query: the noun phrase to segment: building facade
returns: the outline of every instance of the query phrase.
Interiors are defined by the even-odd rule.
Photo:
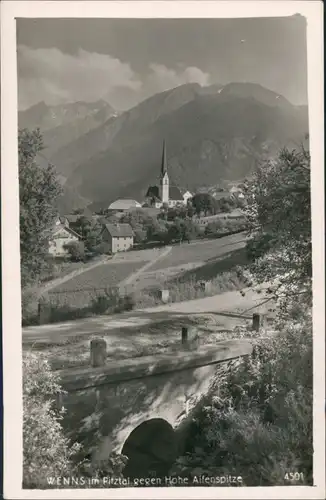
[[[64,225],[58,226],[60,225],[55,225],[55,227],[51,234],[49,238],[49,254],[54,257],[65,257],[69,255],[69,251],[67,250],[66,246],[71,243],[77,243],[81,239],[79,235],[74,231],[70,228]]]
[[[134,241],[134,236],[132,228],[129,224],[121,223],[116,223],[112,224],[105,224],[103,229],[102,234],[103,241],[107,244],[108,250],[112,253],[116,253],[128,250],[133,247]]]

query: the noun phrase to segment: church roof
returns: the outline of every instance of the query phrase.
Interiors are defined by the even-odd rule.
[[[183,198],[182,194],[180,190],[177,186],[170,186],[169,189],[169,199],[174,200],[183,200]]]
[[[159,187],[157,186],[149,186],[149,187],[146,194],[146,198],[159,198]]]
[[[183,197],[181,192],[179,188],[176,186],[169,186],[169,200],[183,201]],[[150,186],[147,191],[146,196],[148,198],[154,198],[160,201],[162,201],[161,200],[159,192],[159,187],[157,186]]]

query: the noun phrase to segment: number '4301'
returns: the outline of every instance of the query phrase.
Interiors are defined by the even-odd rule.
[[[302,481],[304,480],[304,476],[302,472],[288,472],[290,473],[286,473],[284,477],[284,480],[289,481]]]

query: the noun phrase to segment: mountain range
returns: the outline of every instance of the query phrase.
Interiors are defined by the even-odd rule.
[[[215,185],[224,180],[241,180],[251,172],[257,160],[274,156],[282,146],[296,147],[308,131],[308,106],[295,106],[282,96],[257,84],[249,83],[232,83],[224,86],[217,84],[204,88],[197,84],[186,84],[150,97],[130,110],[117,114],[105,100],[94,103],[75,103],[68,105],[51,107],[41,103],[19,114],[19,126],[31,128],[40,127],[43,132],[45,148],[40,162],[48,160],[55,165],[65,190],[65,194],[60,201],[60,209],[65,212],[88,204],[94,209],[106,207],[117,198],[126,197],[143,201],[148,186],[158,182],[163,138],[166,142],[170,182],[179,186],[193,191],[200,187]]]

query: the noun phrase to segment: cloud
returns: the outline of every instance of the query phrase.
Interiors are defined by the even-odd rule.
[[[150,73],[145,84],[152,88],[163,91],[187,83],[197,83],[203,86],[208,85],[210,81],[210,75],[204,72],[200,69],[196,67],[178,68],[178,70],[168,68],[164,65],[160,64],[150,64]]]
[[[122,107],[126,108],[156,93],[187,83],[195,82],[204,85],[210,84],[210,75],[195,67],[183,67],[180,63],[176,69],[169,68],[162,64],[153,63],[148,65],[148,70],[141,76],[134,72],[130,64],[107,54],[93,53],[80,49],[76,55],[66,54],[55,48],[42,48],[34,49],[20,44],[18,48],[18,64],[19,108],[24,109],[43,100],[46,104],[53,105],[68,102],[82,101],[91,102],[103,98],[107,99],[113,107],[118,109]]]
[[[34,49],[24,46],[19,46],[18,51],[19,95],[19,103],[22,109],[42,100],[50,104],[68,101],[94,101],[104,96],[117,88],[124,88],[136,91],[141,88],[142,84],[130,65],[108,55],[88,52],[80,49],[76,55],[66,54],[55,48],[43,49]]]

